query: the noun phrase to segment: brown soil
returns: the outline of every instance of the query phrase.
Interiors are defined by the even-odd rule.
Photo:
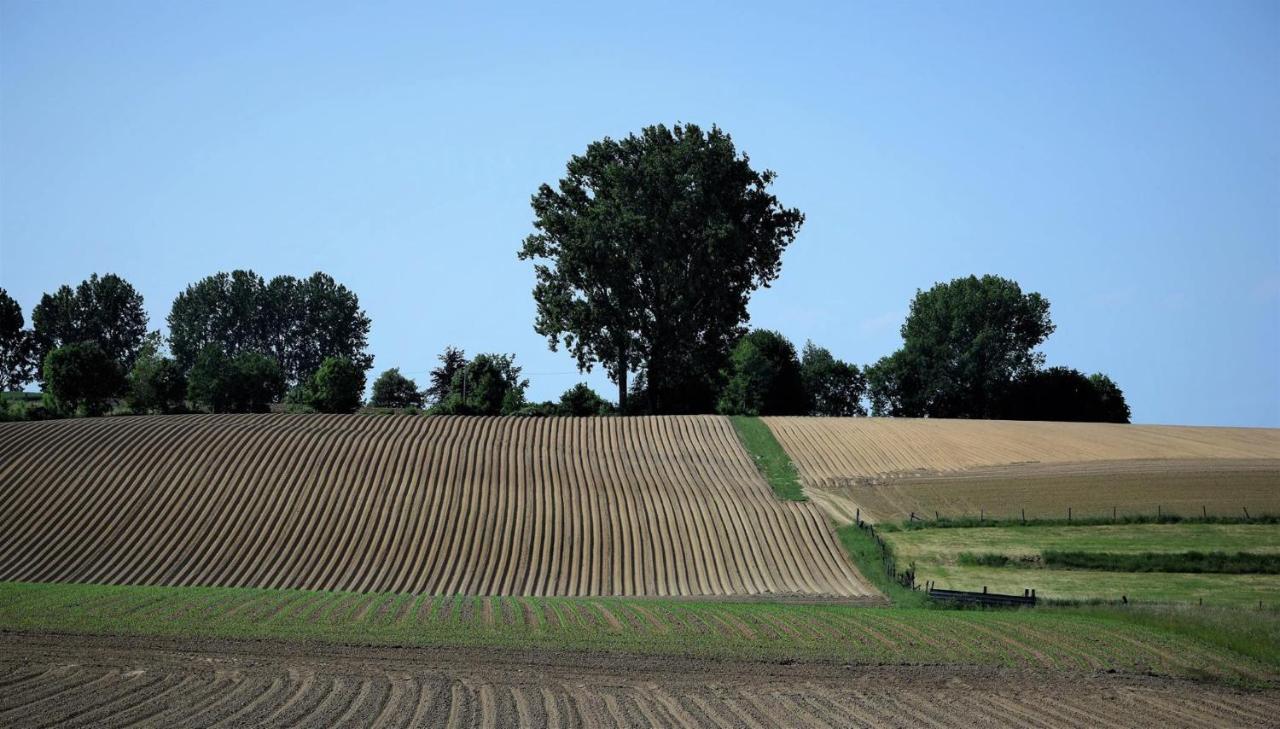
[[[716,726],[1002,726],[1014,724],[1073,727],[1150,725],[1200,727],[1275,725],[1280,692],[1245,690],[1157,677],[933,667],[853,667],[799,663],[790,665],[569,653],[350,647],[310,647],[291,643],[172,640],[0,633],[0,724],[25,727],[78,726],[462,726]]]
[[[725,418],[707,416],[626,418],[401,417],[302,415],[196,415],[0,423],[0,580],[285,588],[450,595],[682,596],[796,596],[850,598],[878,596],[849,561],[818,506],[777,500]]]

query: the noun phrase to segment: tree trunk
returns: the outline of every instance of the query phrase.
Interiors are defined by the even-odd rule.
[[[625,359],[619,369],[618,382],[619,391],[618,398],[618,413],[623,415],[627,414],[627,398],[628,376]]]

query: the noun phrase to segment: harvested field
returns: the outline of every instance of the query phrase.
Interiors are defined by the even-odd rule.
[[[912,512],[925,515],[1014,517],[1025,508],[1027,517],[1066,518],[1068,507],[1078,516],[1139,514],[1228,515],[1280,513],[1280,430],[1067,423],[867,418],[773,418],[764,418],[800,472],[807,494],[842,524],[853,520],[856,508],[870,521],[903,520]]]
[[[794,596],[875,597],[839,546],[821,510],[810,504],[777,501],[724,417],[524,418],[256,415],[199,415],[89,419],[0,424],[0,581],[232,586],[429,594],[614,596]]]
[[[198,727],[254,725],[331,726],[553,727],[980,726],[1034,725],[1072,727],[1157,725],[1175,727],[1259,726],[1271,724],[1280,703],[1275,690],[1249,691],[1159,678],[1087,674],[1068,676],[1030,672],[919,667],[848,668],[826,665],[787,665],[678,659],[594,658],[565,653],[435,652],[389,648],[302,648],[287,644],[139,640],[10,634],[0,638],[0,721],[11,726],[124,726],[137,724]]]

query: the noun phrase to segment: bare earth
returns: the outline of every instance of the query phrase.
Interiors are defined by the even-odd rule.
[[[0,635],[0,725],[25,727],[70,726],[240,726],[641,727],[1052,726],[1062,727],[1129,726],[1205,727],[1276,726],[1280,711],[1280,690],[1251,691],[1157,677],[922,667],[852,667],[808,664],[764,664],[576,654],[348,647],[309,647],[286,643],[168,640],[7,633]]]
[[[194,415],[79,419],[31,423],[0,423],[0,581],[259,587],[427,594],[609,596],[816,596],[878,599],[840,546],[822,511],[812,504],[777,500],[726,420],[718,417],[562,418],[275,415]]]

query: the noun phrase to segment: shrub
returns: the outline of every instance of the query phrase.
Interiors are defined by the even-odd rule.
[[[187,388],[186,379],[174,359],[161,356],[153,343],[147,343],[139,354],[128,376],[128,389],[127,400],[132,410],[137,413],[157,412],[162,413],[176,412],[183,409]]]

